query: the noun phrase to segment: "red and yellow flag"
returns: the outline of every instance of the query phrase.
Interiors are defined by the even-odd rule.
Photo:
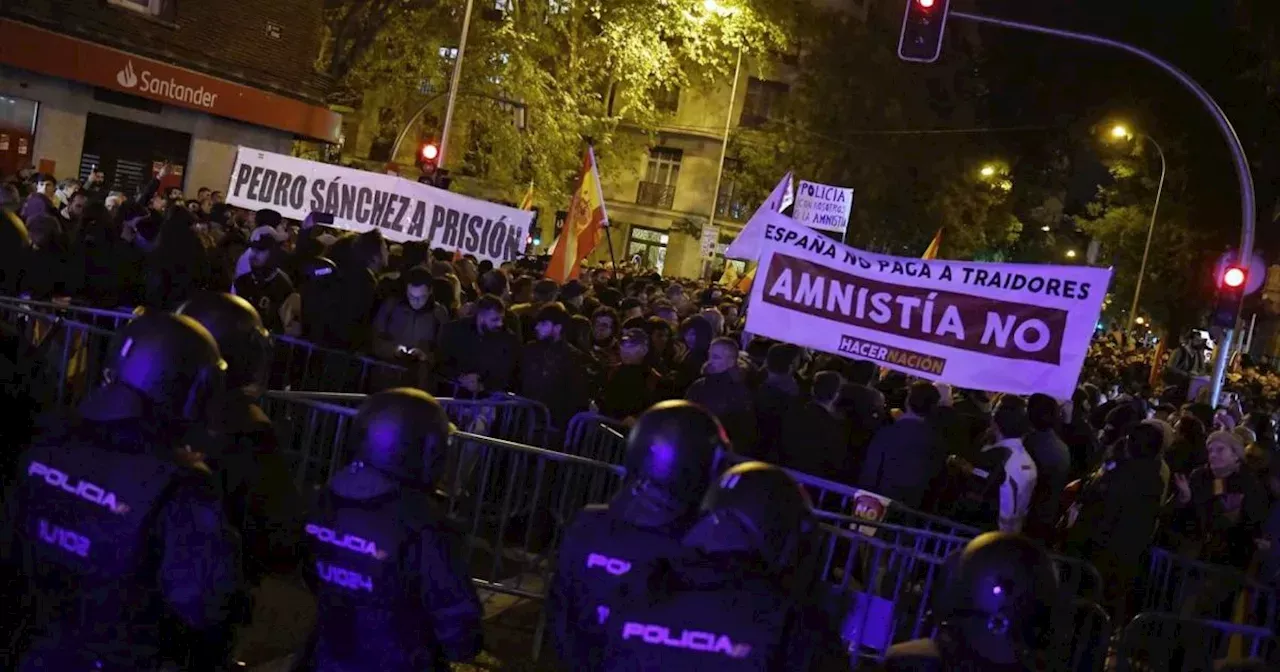
[[[591,253],[605,235],[604,229],[608,222],[594,151],[589,147],[584,155],[583,164],[578,186],[572,198],[566,221],[556,242],[546,274],[546,278],[562,283],[579,276],[581,261]]]
[[[942,240],[942,229],[940,228],[937,232],[921,258],[924,260],[935,260],[937,257]]]
[[[756,264],[741,277],[737,284],[736,289],[743,292],[749,292],[758,268],[758,264]]]

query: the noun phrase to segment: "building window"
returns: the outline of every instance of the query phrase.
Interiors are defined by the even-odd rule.
[[[739,123],[743,127],[759,126],[770,120],[777,118],[780,114],[782,106],[789,91],[789,86],[783,83],[750,77],[748,82],[746,94]]]
[[[106,0],[109,5],[126,9],[167,21],[173,21],[176,16],[176,6],[177,0]]]
[[[679,87],[672,87],[668,89],[662,89],[655,91],[654,98],[654,107],[658,112],[675,115],[678,111],[681,91]]]
[[[659,230],[640,227],[632,225],[629,232],[629,239],[627,249],[627,260],[632,262],[645,269],[651,269],[661,273],[663,270],[669,237],[667,233]]]
[[[682,158],[682,150],[663,147],[657,147],[650,150],[645,181],[662,185],[675,186],[677,182]]]
[[[665,209],[672,209],[682,156],[682,150],[659,147],[651,149],[644,181],[639,183],[636,204]]]
[[[742,163],[740,159],[727,158],[725,161],[720,188],[717,198],[716,211],[717,217],[738,221],[744,220],[750,214],[748,205],[741,192],[740,177],[742,170]]]

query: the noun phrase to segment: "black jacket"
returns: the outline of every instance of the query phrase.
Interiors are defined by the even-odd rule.
[[[475,316],[452,321],[443,328],[440,339],[439,366],[441,376],[455,381],[461,375],[472,373],[478,374],[485,393],[508,391],[513,383],[519,350],[519,342],[514,333],[503,329],[482,333],[477,328]]]

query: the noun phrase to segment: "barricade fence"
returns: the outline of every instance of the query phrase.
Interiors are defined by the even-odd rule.
[[[578,413],[561,434],[551,425],[545,405],[505,393],[485,399],[439,398],[457,431],[448,448],[448,476],[442,486],[449,499],[451,513],[467,524],[466,551],[475,583],[486,590],[531,599],[543,598],[562,529],[582,506],[607,502],[621,485],[627,428],[615,420],[592,413]],[[788,469],[810,493],[821,520],[810,560],[845,615],[841,629],[852,650],[862,657],[879,658],[893,642],[930,635],[932,598],[944,562],[981,531],[975,528],[911,509],[869,492]],[[286,336],[275,336],[270,380],[281,388],[266,394],[262,404],[279,430],[282,452],[290,461],[295,481],[302,488],[322,486],[353,458],[347,440],[356,408],[370,392],[402,385],[422,387],[421,373],[401,365],[325,348]],[[100,382],[115,332],[135,316],[130,313],[0,297],[0,317],[29,339],[49,376],[43,387],[33,380],[33,391],[48,408],[68,408]],[[1236,619],[1257,627],[1235,634],[1270,633],[1277,620],[1277,594],[1232,570],[1180,558],[1155,548],[1144,593],[1144,611],[1188,612],[1223,622]],[[1098,633],[1110,631],[1095,603],[1101,580],[1088,562],[1055,557],[1065,594],[1076,597],[1068,629],[1081,633],[1068,645],[1073,669],[1084,669],[1098,654]]]
[[[1165,613],[1146,612],[1138,615],[1123,629],[1116,652],[1116,672],[1160,672],[1168,670],[1212,670],[1214,661],[1245,658],[1258,660],[1267,665],[1264,669],[1276,669],[1280,662],[1280,643],[1270,629],[1206,619],[1193,619]]]
[[[1258,582],[1236,569],[1197,561],[1158,547],[1151,547],[1150,552],[1150,568],[1144,588],[1141,611],[1168,613],[1186,617],[1238,623],[1265,628],[1274,632],[1280,624],[1280,593],[1276,589]]]

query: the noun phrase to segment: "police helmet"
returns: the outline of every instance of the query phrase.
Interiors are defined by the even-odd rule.
[[[451,428],[447,415],[435,398],[421,390],[413,388],[396,388],[370,395],[359,409],[353,424],[353,436],[357,443],[356,461],[399,480],[434,484],[442,475],[445,464],[445,451]]]
[[[207,329],[214,338],[223,357],[227,362],[226,384],[229,389],[239,389],[252,384],[264,384],[271,347],[270,337],[256,309],[243,298],[227,293],[203,292],[190,299],[179,307],[175,314],[191,317]]]
[[[935,614],[939,621],[967,620],[976,622],[986,634],[1028,646],[1042,645],[1048,633],[1053,607],[1058,595],[1058,578],[1050,557],[1042,547],[1028,538],[1017,534],[1002,532],[990,532],[978,536],[948,562],[948,581]]]
[[[170,418],[192,421],[203,419],[210,397],[223,387],[226,364],[222,359],[215,340],[206,328],[190,317],[157,312],[146,312],[123,328],[114,339],[106,372],[107,382],[128,386],[156,405],[156,410]]]
[[[702,503],[702,517],[685,536],[684,543],[689,546],[712,552],[747,551],[756,553],[771,566],[778,569],[788,566],[794,558],[804,538],[813,528],[812,508],[807,493],[792,477],[779,467],[756,461],[749,461],[730,467],[707,492]]]
[[[691,508],[698,502],[713,476],[713,470],[720,455],[730,449],[724,429],[714,415],[700,405],[681,400],[671,400],[658,403],[643,413],[629,432],[624,460],[627,481],[634,488],[642,488],[652,494],[663,494],[675,504]]]

